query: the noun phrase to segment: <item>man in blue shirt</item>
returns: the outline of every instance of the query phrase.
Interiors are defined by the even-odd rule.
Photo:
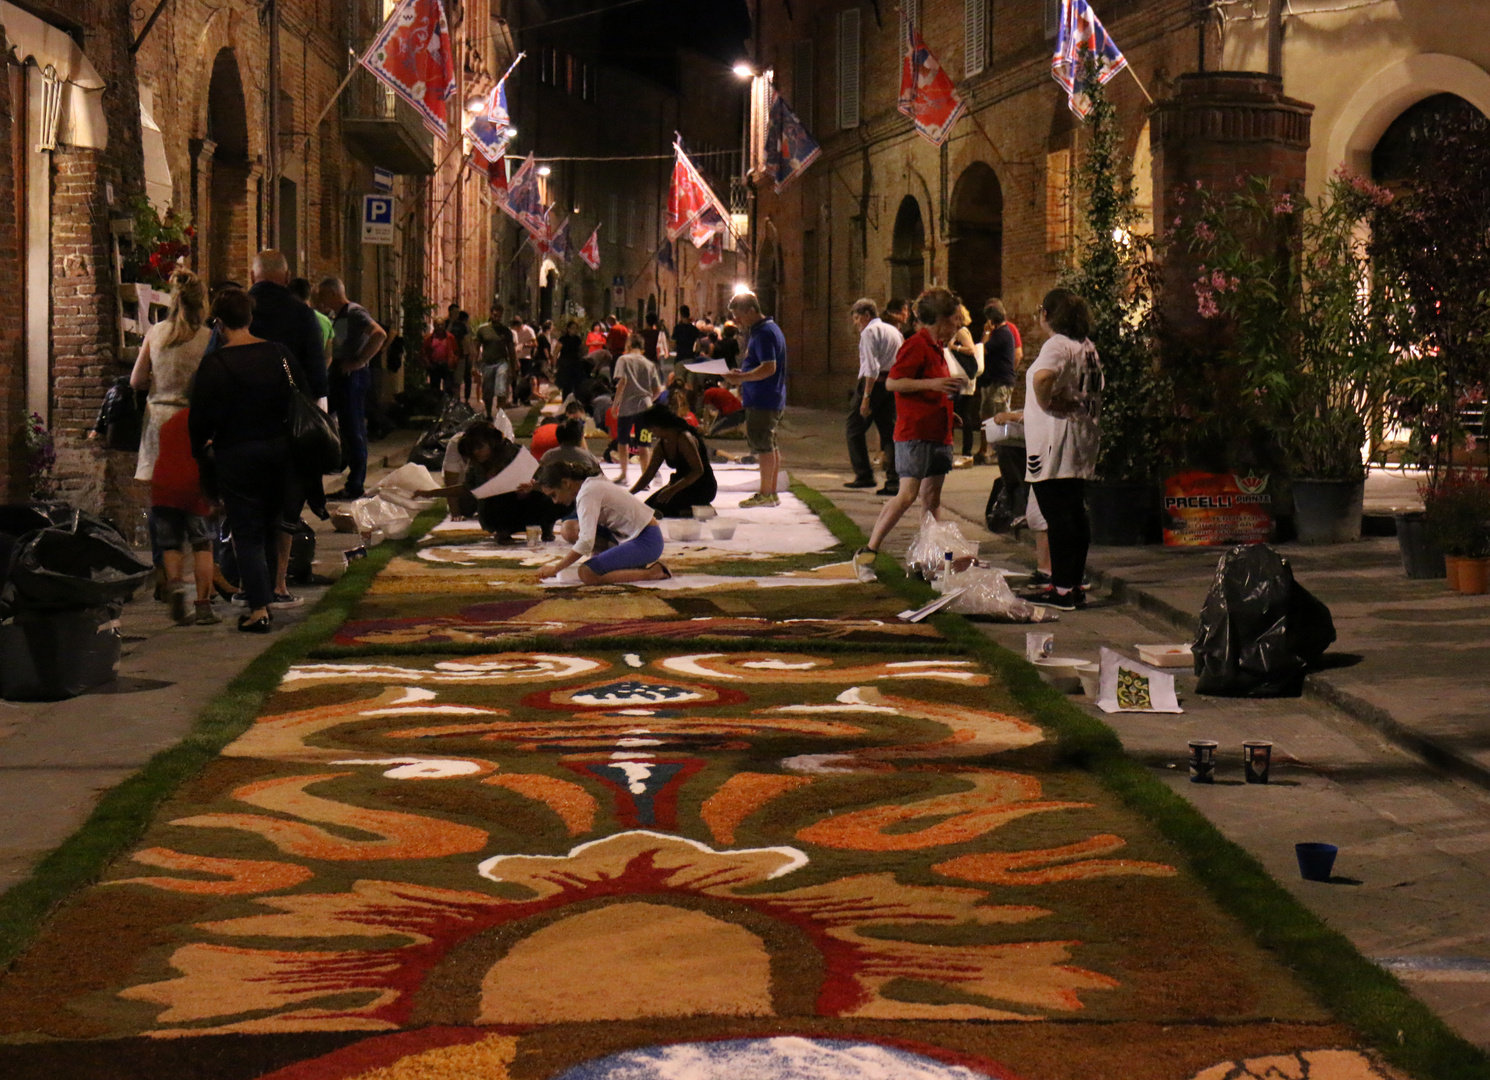
[[[724,378],[739,388],[746,413],[746,441],[759,464],[761,480],[758,494],[741,502],[741,509],[778,506],[777,486],[780,462],[776,431],[786,404],[787,362],[784,335],[775,322],[763,314],[756,294],[748,291],[735,295],[729,306],[736,324],[748,333],[748,344],[739,369],[728,372]]]

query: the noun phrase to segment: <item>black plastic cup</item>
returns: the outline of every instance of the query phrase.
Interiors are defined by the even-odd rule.
[[[1252,740],[1243,742],[1243,752],[1246,784],[1267,784],[1269,780],[1272,744],[1270,741]]]
[[[1318,842],[1303,842],[1295,844],[1296,856],[1301,875],[1306,880],[1321,882],[1331,881],[1333,867],[1339,850],[1336,845]]]
[[[1215,761],[1215,753],[1219,744],[1213,740],[1190,740],[1188,744],[1190,752],[1189,774],[1192,783],[1214,783]]]

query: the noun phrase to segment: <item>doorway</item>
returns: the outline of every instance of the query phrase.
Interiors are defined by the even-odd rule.
[[[247,111],[240,70],[234,50],[223,47],[215,58],[210,82],[207,137],[215,144],[212,157],[211,188],[207,226],[209,280],[214,283],[229,280],[244,280],[252,243],[252,227],[248,197],[249,153]]]
[[[1002,295],[1003,198],[1000,183],[992,167],[980,161],[971,164],[959,177],[954,189],[950,222],[951,234],[948,258],[948,284],[977,319],[986,299]]]
[[[891,296],[913,303],[923,290],[925,283],[925,227],[920,207],[914,196],[906,195],[901,202],[896,216],[892,238],[891,269]]]

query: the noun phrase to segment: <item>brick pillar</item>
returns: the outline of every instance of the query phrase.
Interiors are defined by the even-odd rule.
[[[212,168],[216,145],[213,140],[202,138],[189,140],[188,146],[191,157],[191,217],[195,227],[195,235],[193,241],[192,262],[196,272],[206,278],[211,254],[208,223],[211,205],[212,183]]]
[[[1187,73],[1179,77],[1175,95],[1155,108],[1152,119],[1156,231],[1161,239],[1178,211],[1173,197],[1180,188],[1193,189],[1197,181],[1208,187],[1231,187],[1239,177],[1270,176],[1276,193],[1303,191],[1313,105],[1284,96],[1281,78],[1254,72]],[[1165,307],[1173,348],[1202,349],[1213,342],[1216,333],[1199,316],[1192,285],[1197,275],[1197,262],[1187,251],[1170,251],[1165,268]]]

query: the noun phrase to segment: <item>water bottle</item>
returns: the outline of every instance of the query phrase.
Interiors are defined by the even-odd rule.
[[[944,593],[951,591],[954,587],[955,566],[954,553],[950,551],[944,553],[941,575],[938,580],[937,588],[939,592]]]
[[[132,548],[136,550],[143,551],[151,549],[151,544],[149,522],[149,511],[143,509],[138,512],[135,524]]]

